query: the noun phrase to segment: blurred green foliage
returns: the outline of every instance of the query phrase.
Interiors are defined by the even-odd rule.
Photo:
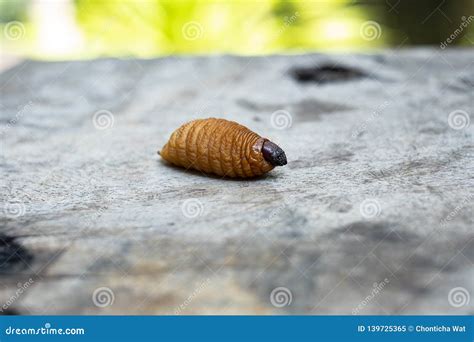
[[[150,57],[158,55],[181,54],[233,53],[242,54],[292,53],[319,50],[350,50],[379,47],[418,44],[440,44],[460,25],[462,16],[473,15],[474,0],[455,0],[439,3],[429,0],[409,1],[405,0],[360,1],[340,0],[300,1],[266,0],[245,1],[199,0],[54,0],[0,0],[0,20],[3,24],[2,46],[7,52],[48,59],[63,58],[89,58],[101,56],[127,56]],[[9,39],[4,26],[13,21],[24,23],[24,31],[20,39]],[[473,45],[474,22],[452,45]],[[68,7],[73,14],[69,23],[57,13]],[[60,36],[62,25],[68,26],[68,30],[64,29],[64,37]],[[58,10],[58,3],[63,3],[62,7]],[[42,27],[48,25],[49,31]]]
[[[0,1],[0,22],[5,23],[15,20],[19,20],[23,21],[27,20],[27,6],[30,0],[19,0],[15,1]]]
[[[83,0],[78,0],[78,19],[92,45],[100,48],[106,44],[112,54],[150,55],[159,54],[224,52],[247,54],[259,54],[291,49],[304,49],[329,47],[332,42],[334,47],[344,41],[349,45],[361,45],[365,42],[356,30],[356,21],[364,19],[360,8],[345,6],[346,1],[329,1],[321,2],[316,6],[312,3],[292,3],[281,1],[235,2],[214,1],[152,1],[129,3],[94,2]],[[331,23],[340,23],[340,27],[336,27],[331,33]]]

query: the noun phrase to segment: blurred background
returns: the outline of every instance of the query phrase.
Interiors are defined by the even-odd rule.
[[[474,45],[474,0],[400,0],[360,1],[338,0],[298,1],[268,0],[244,1],[174,0],[0,0],[0,19],[2,59],[4,63],[19,56],[44,60],[85,59],[110,56],[119,57],[150,57],[174,54],[196,54],[227,53],[249,55],[280,53],[298,53],[310,51],[349,51],[385,47],[401,47],[426,44],[445,47]]]

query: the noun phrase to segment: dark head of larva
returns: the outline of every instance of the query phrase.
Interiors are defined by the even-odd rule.
[[[287,164],[287,161],[285,153],[279,146],[274,143],[270,141],[266,140],[263,145],[262,148],[262,153],[265,160],[269,163],[274,166],[282,166]]]

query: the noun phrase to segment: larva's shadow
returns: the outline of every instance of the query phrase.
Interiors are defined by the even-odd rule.
[[[262,181],[266,179],[271,179],[276,177],[270,173],[265,174],[261,176],[252,178],[238,178],[224,177],[212,174],[208,174],[192,169],[187,169],[180,167],[174,165],[160,158],[156,162],[163,166],[170,169],[174,172],[182,174],[184,178],[184,176],[189,176],[205,178],[209,178],[217,180],[222,180],[239,182],[246,181]]]

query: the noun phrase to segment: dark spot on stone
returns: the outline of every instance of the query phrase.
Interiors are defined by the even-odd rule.
[[[391,173],[388,173],[389,171],[385,169],[381,169],[379,170],[372,170],[368,171],[368,173],[372,179],[381,180],[387,177],[391,177]]]
[[[342,199],[334,199],[329,205],[329,210],[336,212],[342,213],[349,212],[352,208],[353,207],[351,203],[349,201]]]
[[[298,238],[302,236],[302,233],[298,231],[289,231],[291,232],[287,232],[281,235],[284,237],[292,239]]]
[[[31,254],[22,246],[13,240],[16,238],[1,234],[0,235],[0,273],[9,273],[21,271],[28,268],[33,258],[32,254]]]
[[[322,66],[304,67],[297,67],[290,70],[290,74],[297,82],[304,83],[309,83],[324,84],[334,82],[340,82],[360,79],[369,76],[364,72],[352,67],[329,65],[320,65]]]
[[[261,103],[256,102],[245,99],[240,99],[236,100],[236,102],[239,106],[248,110],[258,112],[264,111],[269,112],[271,112],[285,108],[285,106],[281,104],[277,104]]]
[[[347,145],[343,144],[332,144],[324,151],[311,151],[314,152],[310,155],[306,155],[304,159],[298,159],[290,162],[288,166],[292,169],[309,168],[319,166],[323,167],[329,164],[338,164],[350,161],[354,155],[354,153],[346,148]]]
[[[369,180],[379,180],[388,178],[392,178],[402,180],[406,180],[406,177],[414,177],[432,174],[442,170],[451,163],[459,160],[466,156],[465,150],[469,147],[463,147],[456,150],[440,155],[435,158],[431,157],[424,157],[400,162],[385,169],[376,171],[372,170],[368,172]]]
[[[382,64],[382,63],[386,63],[387,59],[385,55],[379,54],[375,54],[377,55],[373,55],[373,57],[374,61],[375,61]]]
[[[434,135],[438,135],[443,133],[447,131],[447,129],[446,125],[429,125],[431,126],[426,126],[419,129],[419,133]]]
[[[410,257],[409,263],[405,266],[415,269],[427,269],[425,268],[442,270],[444,272],[452,272],[457,269],[456,263],[444,263],[443,260],[437,260],[435,257],[415,253],[411,259]]]
[[[299,159],[289,162],[289,168],[294,169],[299,169],[308,168],[316,166],[316,162],[312,160],[304,159]]]
[[[460,79],[462,83],[463,84],[469,88],[474,88],[474,73],[472,73],[468,75],[462,75]]]
[[[474,264],[474,238],[471,238],[463,248],[463,256],[470,260],[471,263]]]
[[[0,315],[9,316],[17,315],[21,315],[21,313],[17,310],[12,308],[8,308],[1,311],[0,310]]]
[[[452,89],[456,91],[467,92],[471,95],[472,89],[473,87],[474,89],[474,72],[470,72],[472,73],[466,73],[453,79],[449,79],[444,82],[448,88]]]
[[[237,99],[236,102],[238,105],[244,108],[252,110],[258,110],[257,105],[256,103],[249,101],[245,99]]]
[[[291,105],[289,109],[289,113],[295,114],[296,118],[295,122],[304,122],[315,121],[320,120],[322,116],[335,112],[341,112],[353,110],[354,108],[339,104],[336,103],[324,102],[313,99],[305,99],[298,103]]]
[[[412,241],[418,238],[418,236],[405,230],[399,229],[398,225],[388,222],[370,222],[360,221],[336,229],[329,234],[338,236],[345,235],[354,235],[363,238],[363,240],[369,240],[374,242],[401,243]]]
[[[354,110],[355,108],[337,103],[321,101],[313,98],[307,98],[298,102],[290,103],[272,103],[274,104],[253,102],[245,99],[240,99],[236,101],[238,105],[247,110],[260,113],[265,112],[268,116],[271,113],[278,111],[288,111],[294,119],[294,123],[308,122],[321,120],[322,116],[337,112],[344,112]],[[263,120],[259,117],[254,115],[253,120],[259,122]]]

